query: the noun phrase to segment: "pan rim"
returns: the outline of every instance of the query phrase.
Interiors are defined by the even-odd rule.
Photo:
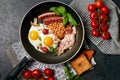
[[[19,35],[20,41],[22,44],[23,49],[24,48],[28,55],[37,61],[41,62],[42,63],[43,63],[45,62],[42,62],[36,59],[34,57],[30,55],[28,51],[25,49],[21,36],[21,32],[22,24],[24,20],[24,19],[29,12],[35,7],[39,5],[43,4],[47,2],[53,2],[60,3],[67,6],[73,10],[80,20],[81,24],[80,22],[82,29],[83,33],[82,31],[83,35],[82,33],[82,38],[81,43],[79,47],[75,53],[74,55],[73,55],[69,58],[64,61],[57,63],[46,63],[47,64],[54,64],[52,65],[58,64],[56,65],[61,64],[68,62],[69,61],[74,57],[75,57],[81,48],[83,44],[84,40],[85,32],[83,22],[81,18],[77,12],[77,11],[67,4],[63,2],[59,1],[43,1],[39,3],[38,3],[33,6],[26,12],[21,21],[20,25],[19,29],[20,27],[19,31]]]

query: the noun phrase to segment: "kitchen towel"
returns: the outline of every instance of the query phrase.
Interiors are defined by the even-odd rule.
[[[19,41],[15,43],[14,43],[8,47],[7,52],[7,54],[13,67],[14,67],[26,56],[28,56],[28,54],[23,47],[21,42]],[[55,76],[57,79],[58,80],[66,80],[67,78],[64,72],[64,64],[61,64],[55,65],[42,63],[38,61],[36,61],[34,62],[29,65],[28,64],[26,68],[30,69],[31,70],[36,69],[34,68],[38,68],[42,70],[43,70],[48,67],[54,70],[55,74]],[[95,58],[92,58],[91,63],[93,66],[97,64],[96,63],[94,59]],[[83,47],[87,49],[89,49],[89,48],[86,43],[85,41]],[[21,76],[19,78],[22,80],[23,80]],[[76,74],[74,70],[72,71]],[[93,69],[94,69],[94,67],[90,68]]]
[[[85,27],[85,33],[88,39],[90,39],[101,51],[102,52],[106,54],[120,54],[120,19],[119,21],[120,17],[120,11],[117,5],[111,0],[103,0],[104,3],[107,7],[108,5],[109,11],[109,27],[108,31],[110,32],[111,37],[112,38],[108,40],[104,40],[100,37],[93,37],[91,34],[91,28],[90,23],[91,21],[89,15],[90,14],[88,10],[87,9],[88,5],[94,3],[95,0],[73,0],[70,4],[70,6],[74,8],[78,13],[81,17],[83,21],[83,23]]]

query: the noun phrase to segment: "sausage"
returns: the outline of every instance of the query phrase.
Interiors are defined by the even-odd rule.
[[[43,23],[47,25],[53,22],[62,22],[63,20],[63,18],[61,17],[48,17],[50,18],[45,18],[43,21]]]
[[[44,13],[38,16],[38,20],[42,20],[41,21],[46,18],[50,17],[54,17],[57,16],[54,12],[47,12],[45,13]]]

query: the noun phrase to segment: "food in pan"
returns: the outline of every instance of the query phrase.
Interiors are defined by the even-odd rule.
[[[31,25],[28,36],[29,41],[35,48],[37,50],[41,52],[46,54],[47,53],[51,53],[55,55],[60,55],[64,53],[65,51],[70,49],[74,46],[75,42],[76,30],[76,26],[78,26],[77,22],[75,20],[71,14],[67,12],[64,6],[61,6],[57,7],[51,7],[49,12],[41,13],[43,14],[38,15],[38,17],[33,19],[34,20],[30,22]]]

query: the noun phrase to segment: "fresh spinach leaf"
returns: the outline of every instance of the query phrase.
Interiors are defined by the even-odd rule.
[[[61,16],[61,12],[58,11],[58,7],[52,7],[48,10],[56,13],[56,15]]]
[[[64,6],[60,6],[56,9],[62,14],[63,17],[67,12]]]
[[[77,24],[77,23],[73,17],[69,12],[68,14],[64,6],[60,6],[58,7],[52,7],[48,10],[51,11],[52,11],[56,13],[56,15],[64,17],[63,18],[63,24],[65,27],[68,23],[68,22],[72,24],[74,26],[78,26],[80,24]]]
[[[64,14],[63,17],[63,25],[66,26],[68,22],[68,18],[67,14]]]
[[[71,24],[75,26],[78,26],[77,22],[75,20],[71,14],[69,13],[67,13],[68,19]]]

